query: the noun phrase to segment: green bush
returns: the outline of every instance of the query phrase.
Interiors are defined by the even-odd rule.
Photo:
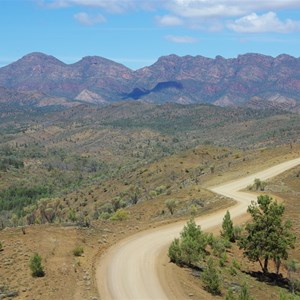
[[[171,215],[175,214],[174,213],[174,211],[177,205],[177,201],[174,199],[169,199],[165,201],[165,204],[169,211],[170,211]]]
[[[225,299],[226,300],[237,300],[233,293],[233,290],[231,289],[229,289],[226,294]]]
[[[240,265],[236,259],[234,258],[232,261],[232,263],[233,267],[239,270],[240,270],[241,266],[240,268]]]
[[[196,225],[195,221],[192,219],[184,226],[183,230],[180,234],[180,239],[175,239],[171,244],[169,250],[169,256],[171,261],[179,265],[183,265],[194,266],[198,264],[200,260],[204,258],[207,254],[206,247],[208,243],[207,240],[207,234],[203,233],[200,226]]]
[[[156,186],[155,192],[156,190],[157,195],[159,195],[165,192],[166,188],[166,186],[162,185],[157,187]]]
[[[238,300],[252,300],[254,299],[250,296],[247,285],[244,283],[242,287],[239,295]]]
[[[182,265],[183,264],[182,255],[181,251],[180,242],[178,238],[175,238],[172,242],[170,246],[168,251],[168,255],[170,259],[171,262],[173,262],[178,265]]]
[[[214,255],[219,257],[225,252],[227,247],[228,241],[221,238],[217,237],[212,239],[211,245],[213,252]]]
[[[235,276],[237,275],[237,270],[232,266],[230,266],[229,271],[230,275]]]
[[[129,218],[129,214],[127,210],[120,208],[122,209],[119,209],[112,215],[110,219],[114,221],[120,221],[127,220]]]
[[[209,258],[207,262],[207,265],[201,277],[207,291],[214,295],[220,295],[221,293],[221,279],[217,269],[215,266],[212,258]]]
[[[220,267],[224,267],[227,260],[227,253],[225,252],[223,253],[219,256],[219,265]]]
[[[111,216],[112,215],[108,212],[102,212],[101,214],[100,212],[99,219],[102,220],[108,220]]]
[[[29,264],[31,272],[33,277],[43,277],[45,275],[42,264],[41,263],[41,256],[37,253],[36,253],[31,257],[30,262],[30,264]]]
[[[68,214],[68,219],[72,222],[76,222],[77,221],[77,217],[76,213],[74,209],[71,209]]]
[[[82,246],[76,246],[73,251],[73,255],[78,257],[82,255],[84,252],[84,250]]]

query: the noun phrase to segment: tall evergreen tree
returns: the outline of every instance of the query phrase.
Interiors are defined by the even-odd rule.
[[[268,274],[268,265],[271,258],[276,264],[278,274],[282,259],[288,259],[288,250],[294,247],[295,241],[295,237],[291,231],[291,221],[283,221],[283,216],[285,208],[282,204],[279,204],[267,195],[262,195],[258,197],[257,202],[254,202],[248,207],[248,211],[251,215],[253,221],[246,225],[246,229],[247,235],[241,238],[239,246],[244,250],[244,255],[252,261],[258,261],[264,274]]]
[[[227,209],[227,211],[223,219],[221,235],[224,238],[230,241],[231,242],[235,242],[235,237],[233,223],[231,219],[230,213]]]

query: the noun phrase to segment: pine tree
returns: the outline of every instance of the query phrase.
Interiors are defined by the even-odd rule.
[[[247,233],[246,237],[242,237],[239,244],[240,248],[244,249],[244,255],[252,261],[258,261],[264,274],[268,274],[268,264],[270,259],[275,261],[277,268],[277,273],[279,273],[280,264],[282,259],[288,259],[288,249],[293,248],[295,243],[295,237],[291,231],[291,222],[287,221],[283,221],[284,206],[272,200],[272,198],[267,195],[262,195],[258,197],[257,203],[253,202],[248,208],[248,212],[252,215],[252,222],[248,223],[245,228]]]
[[[231,219],[230,213],[227,209],[227,211],[223,219],[222,227],[221,236],[231,242],[235,242],[235,238],[234,231],[233,223]]]
[[[32,274],[32,276],[37,277],[43,277],[45,275],[42,264],[41,263],[41,256],[37,253],[36,253],[31,257],[30,262],[30,264],[29,264]]]

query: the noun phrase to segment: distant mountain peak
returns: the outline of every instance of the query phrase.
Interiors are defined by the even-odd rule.
[[[33,52],[24,56],[19,60],[16,62],[22,62],[35,64],[38,63],[48,63],[61,65],[65,65],[65,63],[64,63],[53,56],[49,55],[39,52]]]
[[[150,66],[134,71],[121,64],[99,56],[87,56],[72,64],[66,64],[52,56],[38,52],[32,52],[12,64],[0,69],[0,85],[13,91],[22,92],[35,92],[46,94],[51,97],[65,97],[73,101],[81,101],[93,103],[115,102],[127,99],[141,100],[156,103],[174,102],[179,103],[208,103],[222,105],[244,106],[252,99],[251,106],[263,107],[262,101],[268,101],[268,106],[277,107],[287,107],[292,110],[300,106],[300,59],[284,54],[275,57],[256,53],[247,53],[228,59],[221,56],[210,58],[199,55],[195,56],[188,55],[180,56],[173,54],[160,57],[155,63]],[[8,100],[13,98],[6,92]]]

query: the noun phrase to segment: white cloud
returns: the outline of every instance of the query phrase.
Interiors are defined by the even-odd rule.
[[[177,15],[188,18],[210,17],[214,17],[223,16],[221,17],[230,16],[238,16],[244,13],[244,9],[242,5],[235,5],[229,2],[233,1],[227,1],[205,0],[170,0],[168,6],[171,11]]]
[[[171,42],[178,43],[194,43],[198,42],[198,39],[195,38],[190,36],[178,36],[172,35],[169,35],[165,36],[165,39]]]
[[[69,7],[82,7],[97,8],[105,16],[105,12],[114,13],[125,13],[131,11],[152,11],[154,15],[164,11],[164,15],[155,17],[157,24],[161,26],[184,26],[190,29],[194,29],[210,31],[215,31],[222,30],[227,21],[231,19],[226,27],[232,30],[242,32],[266,32],[273,31],[285,33],[293,31],[297,31],[299,20],[282,20],[275,14],[285,10],[293,10],[300,9],[300,0],[34,0],[46,7],[58,8]],[[265,13],[272,11],[274,15],[271,13]]]
[[[287,9],[300,8],[300,0],[256,0],[189,0],[166,0],[166,5],[168,9],[176,15],[190,18],[205,17],[222,17],[220,18],[227,17],[242,16],[246,14],[250,14],[252,12],[259,11]]]
[[[106,20],[101,14],[93,15],[88,14],[84,12],[81,12],[76,14],[75,13],[74,17],[77,21],[84,25],[88,25],[89,26],[94,25],[100,23],[104,23]]]
[[[272,12],[269,12],[260,16],[255,13],[248,15],[229,23],[228,28],[233,30],[237,32],[249,33],[272,32],[286,33],[289,32],[300,31],[300,21],[293,21],[289,19],[282,21],[277,17],[276,13]]]
[[[183,20],[178,17],[171,15],[167,15],[163,16],[158,16],[157,15],[156,20],[159,25],[166,26],[176,26],[181,25],[183,24]]]

